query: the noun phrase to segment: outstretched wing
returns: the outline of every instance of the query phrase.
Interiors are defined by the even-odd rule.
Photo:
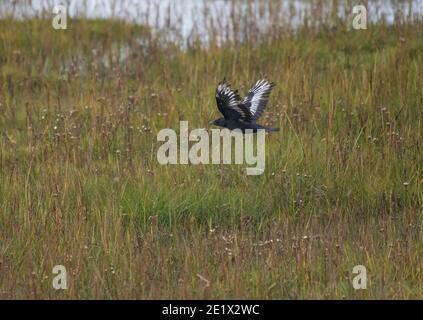
[[[236,90],[235,91],[231,89],[229,84],[224,80],[223,82],[219,83],[216,92],[216,100],[219,111],[223,114],[224,118],[228,120],[241,120],[247,122],[252,122],[252,117],[249,108],[241,104],[241,98]]]
[[[249,91],[246,97],[243,99],[241,104],[248,108],[252,116],[253,120],[257,120],[265,110],[271,91],[275,84],[266,80],[259,80]]]

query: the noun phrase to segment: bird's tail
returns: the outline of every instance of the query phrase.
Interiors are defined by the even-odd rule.
[[[280,128],[265,127],[265,130],[271,132],[276,132],[280,131]]]
[[[280,128],[276,128],[264,126],[260,126],[259,129],[264,129],[269,132],[275,132],[280,131]]]

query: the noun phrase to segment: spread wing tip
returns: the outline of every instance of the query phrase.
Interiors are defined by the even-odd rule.
[[[262,84],[268,85],[273,88],[276,84],[274,81],[270,81],[265,78],[258,80],[255,85],[255,86],[264,85]]]

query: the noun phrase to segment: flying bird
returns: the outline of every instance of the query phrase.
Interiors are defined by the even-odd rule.
[[[258,80],[251,88],[242,100],[237,90],[232,90],[229,84],[228,84],[225,79],[219,83],[216,89],[216,100],[218,109],[224,117],[210,122],[209,124],[227,128],[231,130],[240,129],[243,133],[247,129],[252,129],[254,133],[259,129],[263,129],[270,132],[279,131],[279,128],[273,128],[261,125],[256,123],[257,120],[265,110],[271,91],[275,84],[266,80]]]

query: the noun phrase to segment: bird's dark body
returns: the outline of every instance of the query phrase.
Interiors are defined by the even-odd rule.
[[[215,120],[209,123],[232,130],[239,129],[244,133],[249,129],[256,133],[258,130],[263,129],[269,132],[279,131],[279,128],[274,128],[261,125],[256,123],[257,120],[265,110],[269,97],[271,91],[274,85],[274,83],[263,80],[259,80],[249,91],[246,96],[242,99],[241,98],[236,90],[232,90],[229,84],[225,80],[219,84],[216,90],[216,99],[217,107],[224,117]]]
[[[269,132],[274,132],[279,131],[279,128],[274,128],[254,123],[248,123],[240,121],[227,120],[224,118],[219,118],[213,122],[213,124],[222,127],[232,130],[238,129],[245,133],[245,130],[250,129],[254,133],[258,131],[256,130],[263,129]]]

